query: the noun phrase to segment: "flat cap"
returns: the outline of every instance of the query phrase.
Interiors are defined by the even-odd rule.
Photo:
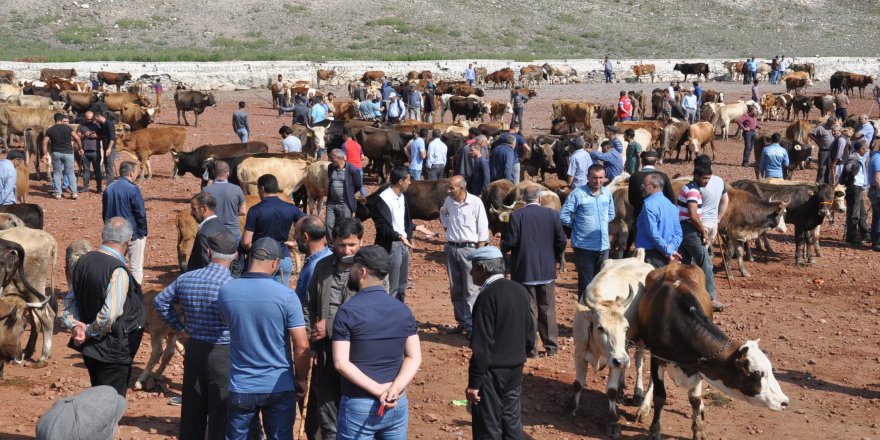
[[[237,240],[232,234],[227,231],[223,231],[208,237],[208,245],[211,252],[229,255],[234,254],[237,250]]]
[[[360,248],[354,257],[354,262],[381,273],[383,275],[387,274],[390,271],[389,256],[387,252],[383,247],[376,245],[371,245]]]
[[[41,440],[54,440],[58,439],[81,440],[113,440],[118,422],[125,412],[127,405],[126,399],[120,396],[114,388],[106,385],[102,385],[87,389],[78,395],[60,398],[40,419],[36,427],[36,439]]]
[[[607,125],[605,128],[606,130],[614,133],[618,133],[620,132],[620,128],[612,125]]]
[[[501,251],[497,247],[491,246],[484,246],[486,247],[479,248],[470,253],[466,258],[469,261],[474,261],[489,260],[503,258]]]
[[[257,240],[253,245],[250,254],[251,258],[262,260],[275,260],[281,258],[281,250],[277,241],[269,237],[264,237]]]

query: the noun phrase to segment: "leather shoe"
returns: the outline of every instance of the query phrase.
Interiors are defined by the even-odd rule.
[[[466,328],[460,325],[456,327],[447,331],[446,332],[447,335],[456,335],[466,333]]]

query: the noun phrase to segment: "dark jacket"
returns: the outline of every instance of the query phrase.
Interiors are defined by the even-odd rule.
[[[511,279],[518,282],[527,282],[556,280],[556,259],[564,252],[566,244],[566,238],[558,212],[553,209],[534,204],[529,204],[522,208],[514,211],[510,214],[508,228],[501,246],[502,252],[512,251],[510,262]]]
[[[355,194],[360,191],[363,182],[362,181],[361,176],[357,168],[349,162],[345,162],[345,169],[344,197],[352,213],[356,211],[356,206]],[[328,194],[330,194],[332,182],[331,183],[330,175],[336,167],[331,163],[328,167]]]
[[[143,197],[138,187],[129,180],[123,177],[115,181],[108,186],[102,197],[102,218],[104,222],[113,217],[122,217],[129,221],[133,229],[133,235],[132,239],[136,240],[147,236],[147,220],[145,210]]]
[[[483,157],[481,156],[474,161],[472,173],[467,180],[467,189],[469,193],[480,196],[482,193],[488,186],[491,180],[489,165],[488,161]]]
[[[208,238],[219,233],[229,233],[228,228],[216,217],[206,221],[198,231],[194,240],[191,254],[187,264],[187,271],[191,271],[203,268],[208,266],[210,262],[208,255]]]
[[[647,175],[653,173],[660,174],[664,181],[663,195],[673,204],[677,204],[676,199],[670,180],[666,174],[657,170],[647,170],[643,169],[631,175],[629,182],[628,192],[627,197],[630,204],[634,209],[634,218],[638,218],[638,215],[641,211],[644,203],[644,199],[641,194],[641,187]]]
[[[393,241],[400,241],[399,234],[393,229],[392,222],[391,208],[378,195],[368,206],[376,231],[375,244],[384,247],[390,254]],[[410,213],[410,200],[404,195],[406,201],[404,213],[404,225],[406,232],[407,240],[413,239],[413,231],[415,227],[412,221]]]
[[[516,155],[512,147],[508,144],[500,144],[491,150],[490,165],[491,180],[494,181],[502,179],[506,179],[511,181],[515,181],[513,173],[513,168],[516,162]]]

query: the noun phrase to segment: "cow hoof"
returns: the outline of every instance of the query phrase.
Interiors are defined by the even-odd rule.
[[[41,368],[48,366],[48,361],[46,360],[38,360],[40,361],[33,362],[27,365],[30,368],[38,369]]]
[[[136,381],[132,387],[133,390],[137,390],[138,391],[143,389],[143,385],[139,379],[138,381]]]
[[[640,390],[636,390],[633,395],[632,400],[632,405],[635,406],[640,406],[644,400],[644,396],[642,391]]]
[[[801,266],[805,265],[804,264],[803,259],[798,258],[797,260],[796,258],[796,265]]]
[[[751,276],[749,272],[745,271],[741,271],[741,276],[747,278]]]
[[[659,425],[655,425],[650,428],[649,432],[651,440],[661,440],[661,429]]]
[[[620,424],[616,423],[610,425],[607,430],[607,435],[614,439],[619,439],[621,436],[621,428]]]
[[[813,264],[815,263],[815,259],[813,257],[809,257],[808,260],[807,260],[809,264]]]

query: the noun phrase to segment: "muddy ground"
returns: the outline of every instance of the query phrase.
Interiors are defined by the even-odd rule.
[[[791,401],[788,411],[774,413],[726,398],[710,386],[705,393],[708,438],[764,438],[855,439],[880,438],[880,293],[874,278],[880,269],[880,257],[866,248],[853,248],[842,241],[843,222],[839,220],[822,231],[823,256],[813,265],[795,266],[793,234],[771,234],[777,255],[761,255],[749,267],[753,277],[727,281],[716,255],[716,282],[720,299],[731,307],[715,316],[715,322],[736,341],[759,338],[774,365],[777,378]],[[463,399],[469,350],[464,337],[444,335],[443,330],[454,325],[441,240],[418,237],[410,271],[415,287],[408,292],[407,301],[419,321],[424,363],[409,389],[411,437],[433,439],[470,437],[470,417],[463,407],[452,406],[451,400]],[[590,372],[578,415],[574,417],[562,413],[573,379],[571,323],[574,314],[576,275],[570,262],[566,273],[559,274],[557,312],[560,329],[560,355],[529,360],[525,367],[523,413],[526,434],[533,439],[605,438],[603,424],[606,416],[605,373]],[[56,330],[53,355],[49,366],[39,369],[13,365],[6,367],[6,380],[0,387],[4,403],[0,416],[0,439],[32,438],[37,419],[57,398],[79,392],[89,384],[80,355],[66,347],[69,333]],[[166,156],[153,158],[154,178],[140,185],[146,200],[150,233],[147,240],[145,282],[148,288],[165,286],[177,277],[175,215],[199,189],[198,178],[169,179],[172,158]],[[121,439],[176,438],[180,407],[168,406],[168,397],[179,395],[182,378],[182,358],[176,355],[166,372],[162,392],[131,391],[119,433]],[[247,100],[253,132],[251,138],[281,148],[277,130],[282,122],[268,104],[268,90],[219,93],[220,106],[207,109],[198,128],[190,127],[188,146],[236,141],[229,118],[238,100]],[[78,201],[50,199],[47,182],[31,182],[31,201],[45,207],[46,229],[56,237],[60,256],[72,240],[85,237],[97,245],[100,237],[100,195],[84,193]],[[610,85],[544,86],[527,106],[525,134],[545,133],[549,126],[550,102],[559,97],[614,103],[619,89],[650,89],[656,85],[618,84]],[[690,410],[685,391],[668,386],[670,395],[663,419],[664,433],[671,438],[690,438]],[[728,181],[753,177],[753,170],[740,167],[741,140],[719,141],[715,173]],[[647,423],[634,423],[635,407],[622,405],[624,438],[646,438]],[[733,83],[708,83],[705,88],[726,91],[728,102],[748,96],[748,87]],[[177,123],[169,95],[158,120],[157,127]],[[146,336],[136,359],[134,375],[141,371],[149,354],[149,340]],[[55,272],[57,295],[66,291],[62,257]],[[660,167],[670,174],[690,172],[690,164],[674,163]],[[856,99],[850,110],[878,112],[868,99]],[[762,122],[764,130],[784,131],[785,122]],[[796,172],[795,179],[813,180],[814,168]],[[507,91],[489,90],[487,96],[502,100]],[[366,222],[368,244],[373,241],[373,224]],[[425,223],[434,232],[443,232],[438,221]],[[762,86],[762,91],[784,91],[782,86]],[[629,371],[627,383],[630,396],[634,373]],[[827,83],[811,91],[827,91]],[[368,183],[375,187],[375,179],[368,176]]]

